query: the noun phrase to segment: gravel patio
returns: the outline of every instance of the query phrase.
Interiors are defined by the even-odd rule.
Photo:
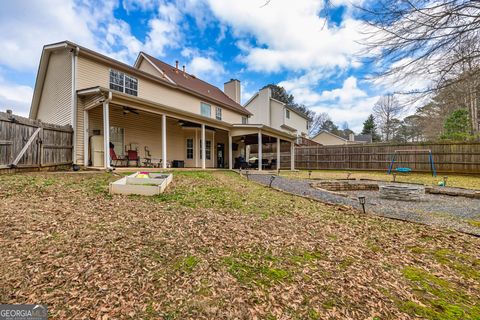
[[[480,236],[480,199],[474,199],[458,196],[453,196],[426,194],[422,201],[400,201],[380,198],[378,192],[374,191],[352,191],[342,192],[348,195],[344,196],[331,192],[320,190],[311,186],[314,180],[304,179],[293,179],[280,176],[275,176],[272,187],[291,193],[316,199],[328,203],[346,205],[361,210],[361,207],[358,201],[358,196],[366,196],[366,211],[380,216],[429,225],[436,227],[447,228]],[[259,174],[251,173],[248,178],[264,185],[270,185],[271,174]],[[378,181],[378,186],[392,184],[391,182],[384,182]],[[457,188],[448,188],[453,190]]]

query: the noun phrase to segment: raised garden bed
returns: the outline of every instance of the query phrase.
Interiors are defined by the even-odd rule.
[[[155,173],[143,173],[137,172],[133,174],[122,178],[114,182],[109,184],[109,190],[110,194],[124,194],[128,195],[132,194],[150,196],[159,194],[164,192],[166,188],[173,178],[173,174]]]

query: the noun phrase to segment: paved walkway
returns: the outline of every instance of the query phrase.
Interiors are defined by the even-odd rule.
[[[276,177],[272,184],[272,187],[291,193],[309,197],[328,203],[347,205],[358,209],[362,209],[357,200],[359,195],[366,195],[366,208],[367,212],[386,217],[451,229],[480,236],[480,228],[477,223],[480,223],[480,199],[474,199],[462,197],[455,197],[443,195],[438,195],[426,194],[424,200],[412,202],[408,201],[399,201],[379,198],[378,192],[374,191],[358,191],[346,192],[346,197],[311,187],[311,181],[302,179],[291,179],[279,176]],[[269,185],[271,175],[259,174],[250,174],[249,179],[264,185]],[[386,184],[386,182],[377,182],[380,184]]]

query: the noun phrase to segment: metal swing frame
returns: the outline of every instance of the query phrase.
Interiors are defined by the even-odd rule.
[[[427,153],[429,156],[430,167],[432,172],[432,176],[436,177],[437,174],[432,154],[431,149],[423,149],[419,150],[395,150],[390,163],[387,174],[391,174],[395,160],[398,153],[423,153],[423,154]]]

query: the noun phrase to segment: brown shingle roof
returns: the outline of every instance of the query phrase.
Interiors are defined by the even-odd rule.
[[[229,107],[245,115],[251,115],[251,113],[245,108],[230,98],[221,90],[215,86],[208,83],[200,79],[195,76],[176,68],[143,52],[141,54],[148,58],[156,67],[164,72],[164,74],[179,86],[192,91],[198,94],[200,94]]]

